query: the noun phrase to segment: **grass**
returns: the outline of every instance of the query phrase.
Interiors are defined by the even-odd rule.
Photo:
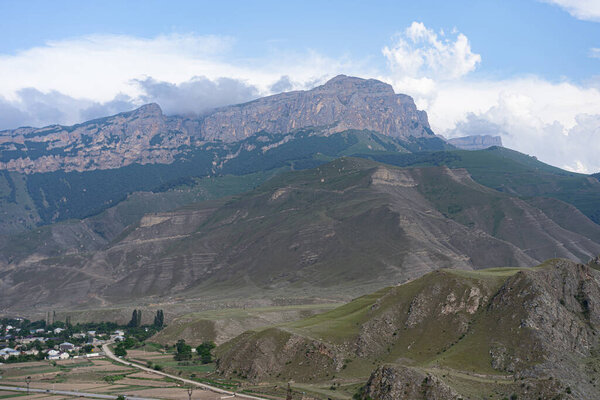
[[[374,293],[363,296],[347,304],[328,312],[323,313],[288,325],[292,330],[299,330],[317,338],[325,338],[336,341],[343,339],[356,334],[358,330],[358,325],[363,321],[368,310],[378,299],[391,290],[390,288],[386,288]]]

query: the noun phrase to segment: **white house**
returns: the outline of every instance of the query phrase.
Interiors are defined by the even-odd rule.
[[[53,330],[54,334],[59,334],[64,331],[65,331],[65,329],[58,327]]]
[[[48,355],[47,358],[49,360],[60,360],[67,359],[71,356],[67,353],[63,352],[64,353],[61,353],[53,355]]]
[[[7,359],[11,356],[18,356],[20,353],[21,352],[11,348],[5,348],[0,350],[0,358]]]

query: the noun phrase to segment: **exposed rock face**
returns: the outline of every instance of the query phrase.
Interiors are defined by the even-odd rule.
[[[473,135],[475,136],[470,136],[448,139],[447,142],[451,144],[460,149],[469,150],[480,150],[488,148],[494,146],[502,146],[502,141],[500,136],[482,135]]]
[[[435,137],[429,127],[426,113],[417,109],[411,97],[395,93],[390,85],[372,79],[368,80],[340,75],[323,85],[307,91],[288,92],[259,99],[248,103],[220,108],[197,117],[164,116],[158,104],[148,104],[136,110],[67,127],[54,125],[43,128],[22,128],[0,132],[0,169],[29,173],[58,171],[80,171],[117,168],[135,163],[145,164],[154,163],[169,164],[188,151],[209,141],[233,142],[248,138],[261,131],[273,134],[282,134],[305,128],[315,128],[316,134],[327,135],[349,129],[370,130],[396,138],[421,137]]]
[[[105,118],[90,121],[69,127],[54,125],[39,129],[35,128],[21,128],[11,131],[0,132],[0,151],[3,160],[0,164],[0,169],[29,173],[58,171],[79,171],[116,168],[136,163],[144,164],[153,163],[171,163],[184,148],[194,144],[194,140],[189,134],[197,125],[181,118],[172,118],[164,116],[158,104],[149,104],[132,111]]]
[[[376,369],[371,375],[362,395],[361,399],[394,400],[454,400],[461,397],[441,380],[433,375],[419,371],[419,370],[403,366],[383,366]]]
[[[511,372],[523,377],[540,377],[546,375],[552,375],[562,381],[570,383],[577,387],[579,398],[595,398],[598,394],[592,383],[597,377],[590,379],[595,373],[586,367],[584,374],[579,368],[583,361],[594,357],[599,344],[600,324],[600,272],[586,265],[573,263],[565,260],[556,260],[549,266],[540,270],[520,272],[508,279],[490,303],[488,307],[489,316],[504,332],[503,336],[497,335],[490,350],[492,365],[495,369]]]
[[[255,382],[271,379],[282,374],[286,377],[304,379],[312,379],[320,377],[328,371],[340,371],[343,365],[343,356],[330,344],[305,338],[277,328],[272,328],[262,332],[248,332],[232,342],[228,352],[220,357],[217,362],[220,372],[229,376],[240,376]]]
[[[391,86],[373,79],[368,80],[341,75],[332,79],[323,85],[308,91],[289,92],[264,98],[237,106],[224,107],[205,117],[202,122],[202,136],[208,140],[218,139],[232,141],[243,139],[261,130],[273,133],[284,133],[311,126],[326,127],[325,132],[330,133],[340,132],[349,129],[363,129],[372,130],[392,137],[405,138],[409,136],[422,137],[433,137],[428,122],[426,112],[417,110],[412,97],[400,94],[395,94]]]

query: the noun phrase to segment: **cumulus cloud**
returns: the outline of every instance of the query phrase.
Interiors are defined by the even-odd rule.
[[[583,20],[600,22],[600,2],[597,0],[540,0],[546,3],[554,4],[564,9],[574,17]]]
[[[284,75],[276,82],[270,87],[271,92],[276,93],[284,92],[287,91],[291,90],[294,86],[291,81],[289,76],[288,75]]]
[[[585,87],[569,82],[550,82],[535,76],[528,76],[497,80],[489,79],[471,79],[469,75],[482,61],[480,56],[471,49],[468,38],[459,33],[450,38],[427,27],[421,23],[414,22],[405,31],[393,38],[393,45],[384,47],[381,52],[389,61],[390,71],[384,78],[394,86],[395,90],[413,96],[418,106],[427,111],[433,130],[449,138],[480,134],[500,135],[505,146],[539,157],[543,161],[565,168],[579,172],[600,170],[600,138],[597,131],[600,126],[600,88],[593,86]]]
[[[424,78],[440,80],[457,79],[474,70],[481,61],[481,56],[472,52],[469,41],[465,35],[461,33],[456,34],[454,38],[449,38],[442,32],[438,35],[434,30],[427,28],[422,22],[413,22],[403,33],[396,36],[393,46],[385,46],[382,51],[387,60],[393,73],[410,78]]]
[[[37,126],[52,123],[71,124],[106,113],[125,111],[149,101],[158,102],[167,114],[198,113],[207,109],[248,100],[282,90],[308,89],[339,73],[367,76],[375,74],[365,68],[365,63],[345,58],[333,59],[313,51],[274,53],[259,59],[237,59],[234,52],[235,40],[229,37],[173,34],[148,39],[121,35],[95,35],[49,42],[44,45],[11,54],[0,55],[0,76],[11,78],[0,80],[0,106],[5,114],[0,114],[0,129],[14,128],[21,125]],[[26,93],[30,89],[35,90],[36,101]]]
[[[205,111],[218,107],[233,104],[243,103],[258,97],[259,90],[254,86],[241,81],[229,78],[220,78],[212,81],[205,77],[194,77],[188,81],[177,84],[166,82],[159,82],[152,78],[136,81],[144,93],[139,98],[145,103],[155,102],[159,104],[165,114],[199,114]]]
[[[0,97],[0,129],[19,126],[41,126],[58,123],[68,124],[78,122],[85,111],[101,105],[87,99],[77,99],[66,95],[57,91],[51,91],[47,93],[43,93],[35,88],[23,88],[16,92],[14,100],[10,100]],[[85,116],[97,117],[93,113]],[[99,110],[100,113],[105,110]]]

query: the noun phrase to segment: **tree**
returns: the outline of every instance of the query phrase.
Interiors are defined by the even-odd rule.
[[[190,360],[192,357],[191,346],[190,346],[186,344],[184,339],[181,339],[177,342],[176,347],[176,353],[174,357],[176,361]]]
[[[54,340],[50,339],[45,342],[48,349],[50,349],[54,348],[56,344],[55,344]]]
[[[124,357],[127,355],[127,351],[126,350],[123,342],[121,342],[116,346],[114,354],[119,357]]]
[[[132,317],[129,323],[128,324],[129,327],[137,327],[141,326],[142,311],[140,310],[134,309],[132,315]]]
[[[155,316],[153,325],[158,328],[159,328],[163,327],[164,323],[164,315],[163,310],[157,310],[156,316]]]
[[[214,342],[209,341],[205,341],[196,348],[197,353],[200,358],[202,363],[205,364],[211,363],[213,361],[211,352],[216,346]]]

